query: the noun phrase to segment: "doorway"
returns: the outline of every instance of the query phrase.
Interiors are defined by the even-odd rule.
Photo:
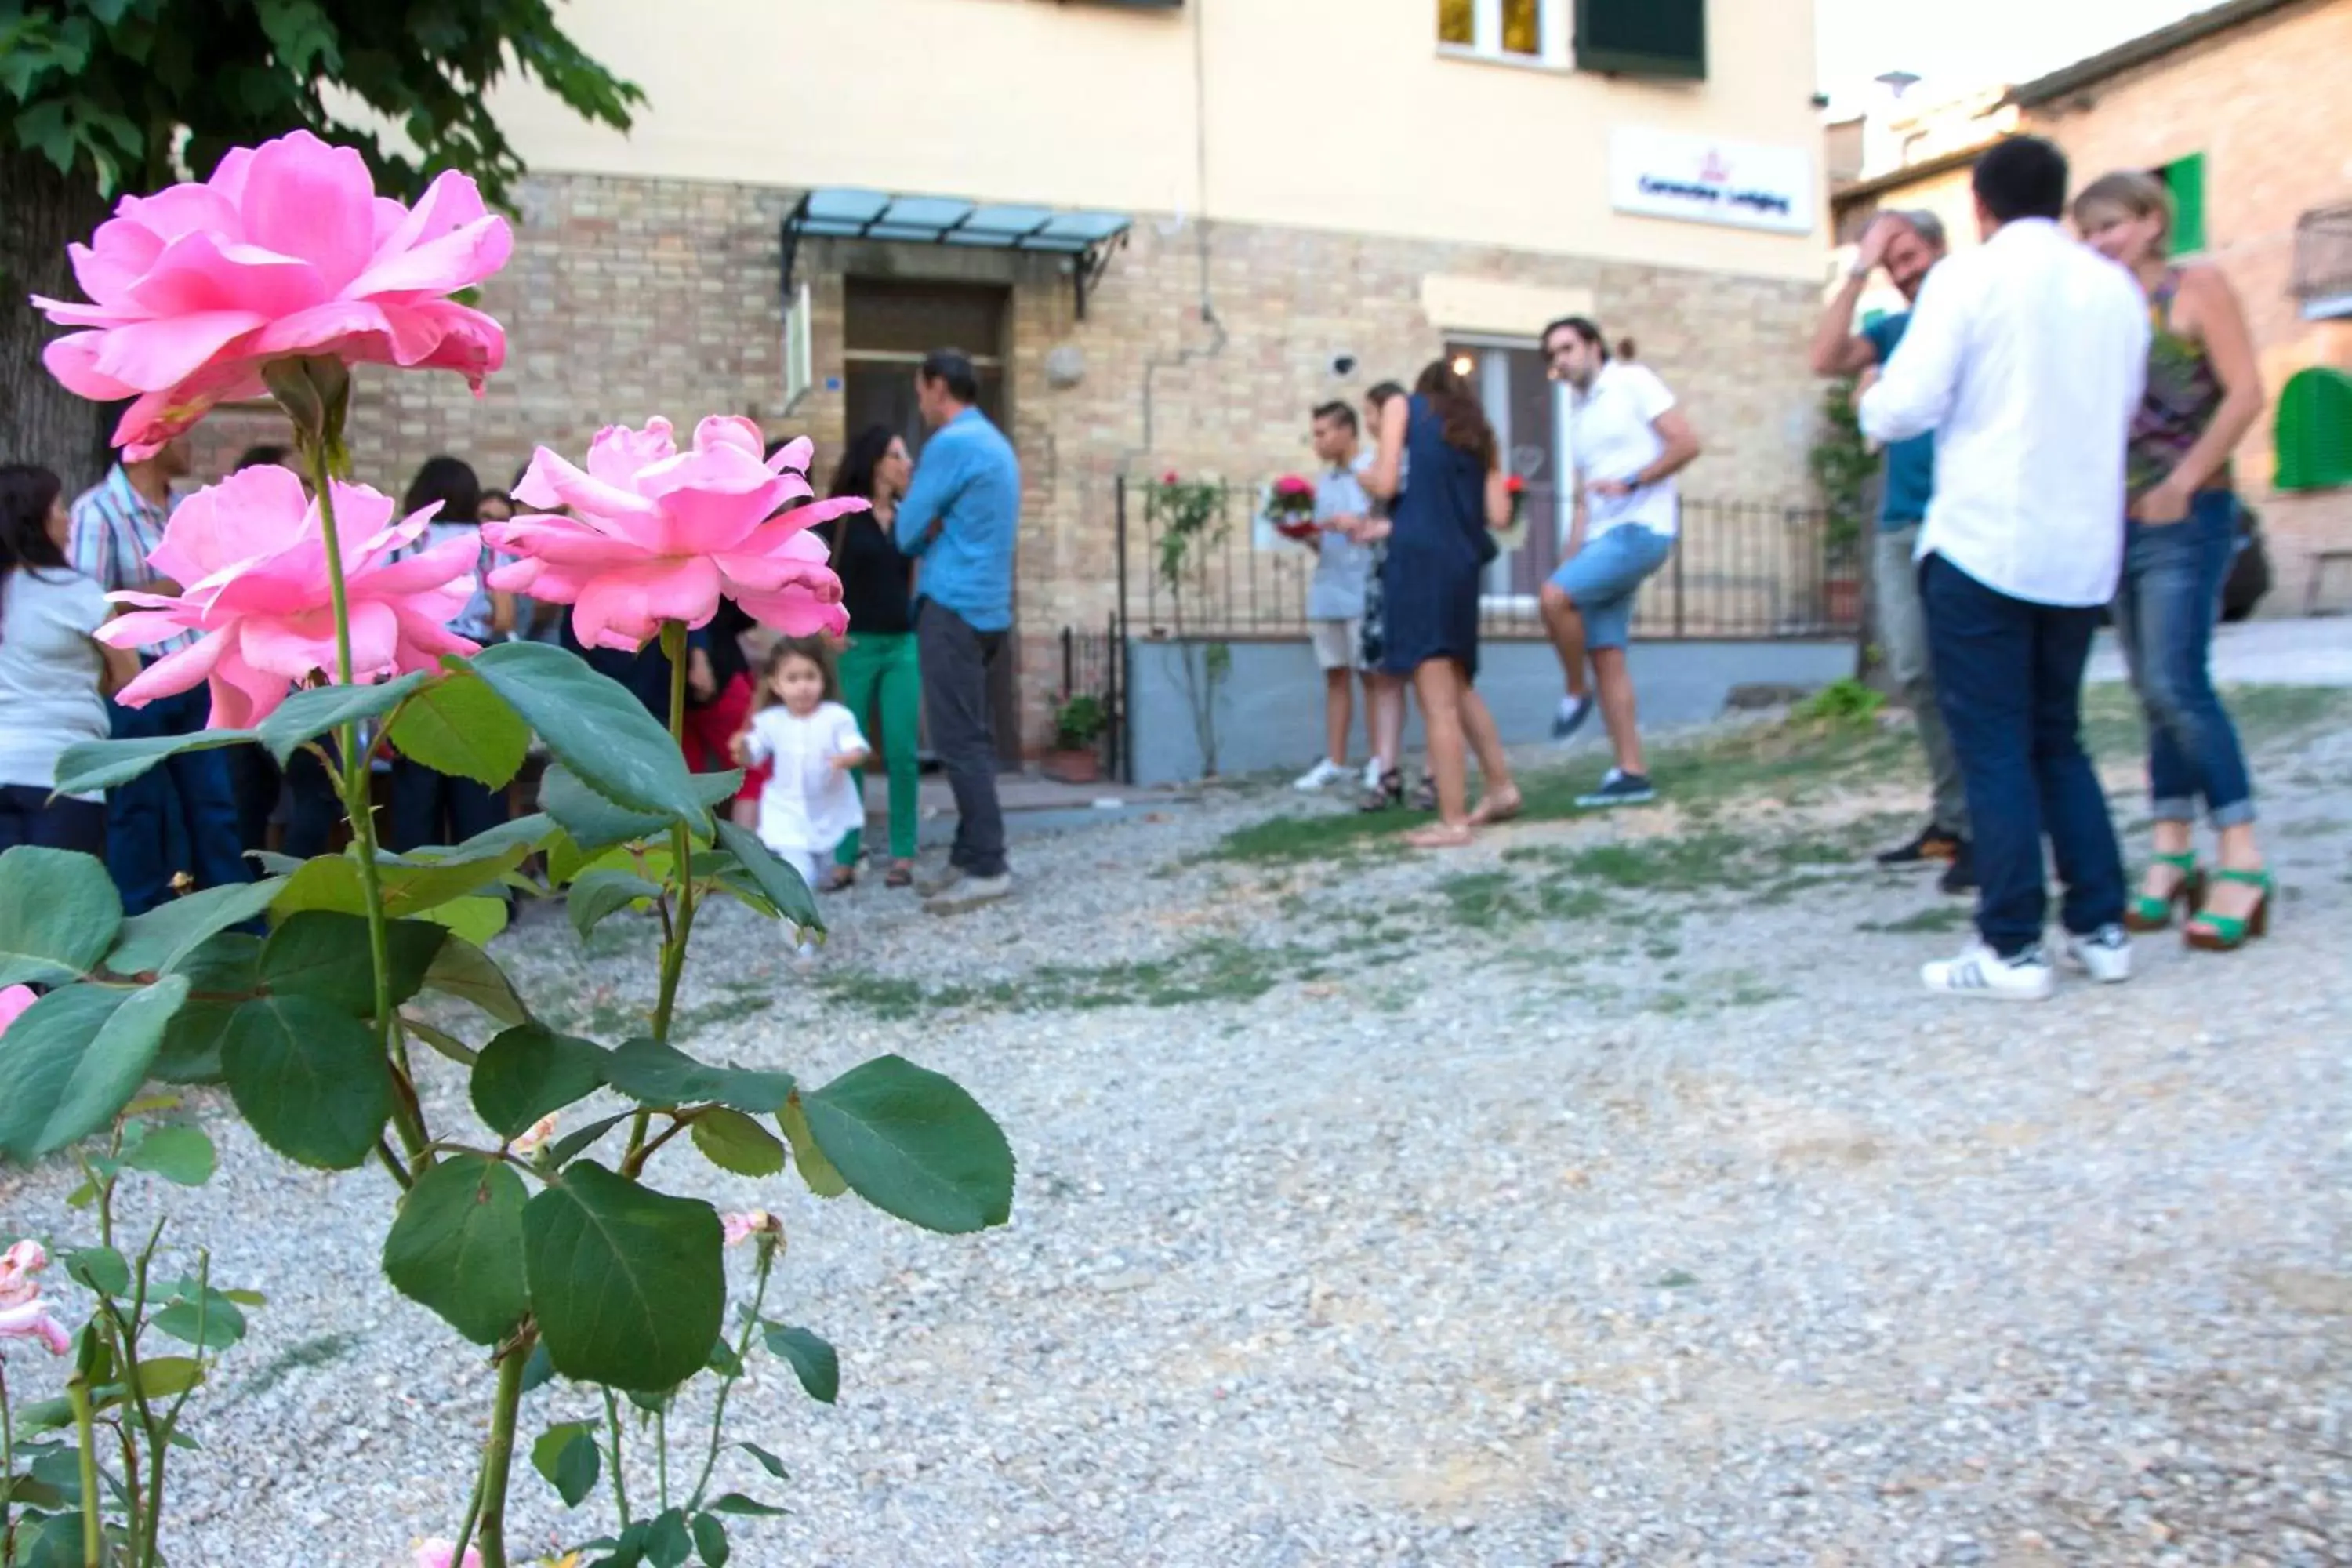
[[[980,411],[1011,437],[1004,383],[1010,290],[1002,287],[852,277],[846,279],[844,363],[845,430],[849,436],[877,423],[899,434],[919,464],[928,435],[916,404],[914,374],[928,353],[941,347],[957,347],[971,356],[979,384]],[[992,727],[1001,770],[1018,771],[1023,762],[1018,696],[1019,637],[1016,585],[1015,626],[990,674]]]

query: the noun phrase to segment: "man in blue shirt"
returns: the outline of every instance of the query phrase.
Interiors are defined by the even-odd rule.
[[[989,672],[1004,647],[1013,625],[1013,572],[1021,494],[1019,462],[1009,442],[978,408],[979,384],[969,357],[945,348],[929,355],[916,375],[918,408],[933,433],[922,449],[908,492],[898,506],[895,531],[901,552],[919,558],[917,633],[925,708],[932,743],[947,772],[960,817],[949,868],[921,888],[932,914],[955,913],[1002,899],[1010,892],[989,700]]]
[[[1887,447],[1873,582],[1879,632],[1892,674],[1911,713],[1929,765],[1933,792],[1932,819],[1914,839],[1876,858],[1889,867],[1946,862],[1941,887],[1946,892],[1966,892],[1975,887],[1966,795],[1956,754],[1937,702],[1915,556],[1917,539],[1934,489],[1935,437],[1930,434],[1894,443]],[[1948,248],[1943,225],[1934,213],[1921,209],[1880,214],[1864,232],[1847,279],[1822,316],[1811,346],[1811,367],[1818,375],[1863,377],[1856,397],[1892,357],[1911,320],[1908,310],[1872,321],[1858,333],[1851,330],[1862,292],[1880,266],[1906,301],[1916,300],[1928,273]]]

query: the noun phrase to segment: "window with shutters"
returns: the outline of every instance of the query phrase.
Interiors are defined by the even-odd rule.
[[[2175,256],[2193,256],[2207,249],[2204,168],[2202,153],[2192,153],[2166,164],[2154,172],[2172,195],[2174,213],[2171,250]]]
[[[1570,62],[1570,0],[1437,0],[1437,31],[1440,48],[1449,54],[1513,63],[1565,68]]]
[[[2352,376],[2328,367],[2310,367],[2291,377],[2281,391],[2275,416],[2276,466],[2273,483],[2279,491],[2303,491],[2352,486]]]
[[[1576,0],[1574,54],[1577,68],[1605,73],[1685,79],[1706,79],[1706,0]]]

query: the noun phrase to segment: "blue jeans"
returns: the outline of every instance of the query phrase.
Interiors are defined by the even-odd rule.
[[[2065,892],[2062,915],[2067,931],[2086,935],[2122,919],[2126,891],[2119,848],[2098,779],[2081,742],[2079,706],[2084,670],[2099,618],[2099,609],[2047,605],[2012,598],[1984,585],[1938,555],[1930,555],[1919,568],[1937,698],[1961,767],[1973,829],[1974,867],[1980,885],[1977,921],[1983,942],[2006,958],[2041,942],[2047,911],[2042,839],[2046,831]]]
[[[2211,683],[2209,666],[2210,642],[2235,548],[2239,506],[2230,491],[2206,491],[2195,497],[2188,519],[2167,526],[2129,523],[2123,577],[2114,606],[2116,626],[2148,725],[2152,816],[2160,822],[2192,822],[2201,796],[2216,828],[2251,823],[2255,816],[2249,776],[2237,733]]]
[[[171,880],[177,870],[187,869],[199,889],[251,880],[250,864],[242,858],[237,811],[227,763],[222,749],[179,752],[141,776],[108,793],[107,863],[128,916],[147,912],[172,898]],[[201,686],[134,710],[110,701],[111,733],[118,739],[193,734],[205,730],[210,709],[209,690]]]

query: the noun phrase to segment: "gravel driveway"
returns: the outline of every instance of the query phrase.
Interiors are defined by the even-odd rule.
[[[1964,908],[1867,858],[1916,824],[1913,749],[1899,732],[1822,741],[1765,729],[1685,745],[1656,768],[1672,805],[1611,817],[1528,821],[1451,858],[1408,858],[1322,805],[1261,789],[1021,847],[1021,896],[1000,914],[939,923],[877,887],[846,895],[826,954],[804,973],[769,928],[720,914],[688,983],[706,1052],[823,1078],[887,1049],[954,1074],[1003,1120],[1023,1163],[1013,1225],[980,1239],[939,1239],[786,1186],[691,1172],[692,1184],[781,1211],[793,1238],[780,1314],[830,1336],[844,1357],[842,1402],[819,1407],[772,1361],[737,1394],[732,1429],[784,1457],[793,1516],[739,1530],[737,1563],[771,1564],[2328,1563],[2352,1562],[2352,700],[2269,689],[2245,700],[2285,903],[2273,938],[2228,958],[2145,940],[2137,980],[2027,1008],[1935,1001],[1917,990],[1916,965],[1958,942]],[[382,1174],[298,1173],[219,1117],[224,1175],[170,1206],[215,1253],[215,1278],[270,1290],[179,1469],[179,1567],[395,1563],[411,1537],[452,1530],[490,1388],[477,1354],[383,1284],[373,1261],[389,1205]],[[619,919],[584,953],[551,910],[500,943],[531,996],[562,995],[572,1026],[614,1037],[652,982]],[[78,1235],[63,1171],[0,1187],[10,1226]],[[527,1468],[516,1482],[526,1540],[579,1539],[610,1524],[601,1500],[570,1517]],[[2137,817],[2128,722],[2110,693],[2100,723],[2121,820]],[[559,1384],[526,1404],[528,1431],[594,1409]],[[1589,756],[1543,789],[1563,795],[1597,770]]]

